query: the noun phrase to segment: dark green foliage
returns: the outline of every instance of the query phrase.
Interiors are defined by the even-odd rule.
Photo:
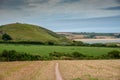
[[[120,59],[120,51],[114,50],[109,52],[108,53],[108,54],[96,57],[96,59]]]
[[[73,41],[72,45],[75,46],[83,46],[85,44],[81,41]]]
[[[63,59],[63,57],[67,54],[58,52],[52,52],[54,53],[49,53],[49,57],[52,59],[56,59],[55,60],[59,59]]]
[[[91,44],[90,46],[99,47],[105,47],[107,45],[100,43],[93,43],[95,44]]]
[[[54,45],[55,43],[52,41],[50,41],[46,44],[50,45]]]
[[[120,52],[116,50],[110,52],[106,55],[111,58],[120,59]]]
[[[49,57],[50,56],[60,57],[66,55],[64,53],[56,52],[52,52],[54,53],[49,53]]]
[[[86,58],[86,56],[78,52],[73,52],[71,55],[71,57],[74,57],[76,59],[83,59],[85,56]]]
[[[1,58],[0,61],[26,61],[37,60],[41,60],[42,59],[40,55],[32,55],[25,53],[19,53],[14,50],[10,50],[10,51],[5,50],[1,53],[0,58]]]
[[[7,51],[9,50],[4,50],[0,55],[0,61],[26,61],[41,60],[81,60],[86,59],[87,60],[102,59],[120,59],[120,52],[118,51],[112,51],[105,55],[95,57],[93,56],[84,55],[84,54],[78,52],[68,53],[63,53],[57,52],[49,53],[49,56],[42,56],[42,57],[39,55],[34,55],[28,54],[23,52],[19,53],[14,50],[11,50]]]
[[[72,60],[85,59],[86,56],[78,52],[74,52],[70,54],[69,52],[68,54],[66,53],[52,52],[54,53],[49,53],[49,57],[51,57],[51,59],[57,59],[68,60]]]
[[[50,59],[55,60],[53,59],[57,60],[55,59],[69,60],[80,60],[84,59],[88,60],[101,59],[120,59],[120,52],[118,51],[113,51],[109,52],[109,53],[105,55],[98,56],[94,57],[96,56],[91,56],[85,55],[81,53],[77,52],[74,52],[70,54],[71,53],[66,54],[68,53],[61,53],[57,52],[49,53],[49,55]]]
[[[2,39],[5,41],[12,40],[11,36],[6,33],[2,35]]]
[[[0,41],[1,45],[3,42],[3,44],[7,43],[5,44],[28,44],[41,45],[46,45],[46,43],[44,42],[32,41],[20,41],[16,42],[12,41],[8,41],[6,42]]]

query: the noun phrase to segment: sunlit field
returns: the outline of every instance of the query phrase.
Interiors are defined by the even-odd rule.
[[[78,61],[74,60],[61,60],[56,61],[32,61],[14,62],[0,62],[0,80],[56,80],[55,77],[55,64],[58,63],[59,65],[59,70],[63,79],[64,80],[120,80],[120,60],[76,60]]]
[[[25,52],[29,54],[35,54],[36,56],[36,54],[44,56],[42,55],[48,55],[49,53],[56,52],[66,53],[79,52],[86,55],[99,56],[105,54],[106,54],[111,51],[113,50],[117,50],[120,51],[120,49],[118,48],[114,48],[100,47],[88,47],[74,46],[55,46],[41,45],[29,45],[15,44],[17,45],[13,44],[0,44],[0,52],[2,52],[4,50],[16,50],[18,52]]]

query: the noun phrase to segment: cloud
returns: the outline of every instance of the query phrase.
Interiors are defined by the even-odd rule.
[[[79,2],[81,0],[61,0],[60,3],[70,3]]]
[[[23,0],[3,0],[1,1],[0,2],[0,8],[5,9],[11,9],[9,8],[14,9],[20,8],[22,5],[25,5],[25,1]]]
[[[27,2],[32,3],[41,4],[46,3],[50,0],[27,0]]]
[[[11,19],[12,17],[20,18],[25,18],[27,17],[32,20],[37,18],[37,20],[40,19],[47,19],[52,20],[61,19],[68,18],[66,19],[76,18],[80,19],[93,18],[107,17],[119,15],[119,13],[120,15],[119,6],[118,2],[120,2],[120,0],[0,0],[0,18],[3,19]],[[117,10],[114,9],[116,8]]]
[[[23,6],[24,6],[28,3],[24,0],[0,0],[0,9],[19,9]]]
[[[17,9],[15,10],[21,9],[21,10],[25,8],[26,8],[30,7],[28,8],[35,7],[36,4],[41,4],[47,3],[49,0],[0,0],[0,9],[10,9],[8,10],[12,9],[10,10],[15,9],[13,10]],[[31,6],[31,4],[35,4],[34,6]]]
[[[116,0],[116,2],[120,4],[120,0]]]
[[[113,7],[105,8],[105,10],[120,10],[120,6],[117,6]]]
[[[120,20],[120,15],[116,15],[118,16],[113,16],[105,17],[91,18],[84,19],[76,18],[66,19],[68,18],[64,19],[55,20],[62,23],[72,23],[85,22],[89,22],[87,23],[92,22],[97,23],[95,22],[100,23],[111,22],[111,23],[115,22],[119,22]]]

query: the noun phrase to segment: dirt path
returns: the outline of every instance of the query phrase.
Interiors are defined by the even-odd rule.
[[[55,68],[55,72],[56,80],[63,80],[59,70],[59,65],[60,64],[56,63]]]

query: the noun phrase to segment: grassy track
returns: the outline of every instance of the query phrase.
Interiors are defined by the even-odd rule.
[[[106,54],[111,51],[114,50],[119,50],[120,52],[120,49],[118,48],[112,48],[98,47],[83,47],[77,46],[79,47],[75,46],[51,46],[37,45],[22,45],[8,44],[0,44],[0,52],[1,52],[6,49],[7,50],[16,50],[18,52],[25,52],[31,54],[47,55],[49,55],[47,54],[55,51],[58,52],[62,52],[69,53],[76,52],[76,51],[87,55],[100,56],[98,55]]]

